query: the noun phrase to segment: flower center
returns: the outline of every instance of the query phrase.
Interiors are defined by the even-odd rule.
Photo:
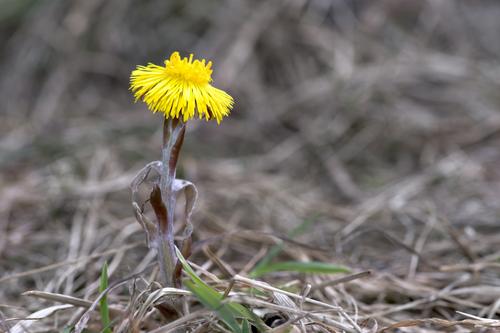
[[[175,52],[171,55],[170,59],[165,61],[165,69],[167,75],[189,84],[201,85],[205,85],[212,81],[211,77],[212,71],[211,67],[213,63],[210,61],[206,63],[205,59],[193,61],[193,54],[190,55],[189,60],[187,57],[181,58],[179,52]]]

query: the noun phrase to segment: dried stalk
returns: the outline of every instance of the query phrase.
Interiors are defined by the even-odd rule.
[[[186,205],[184,215],[184,234],[182,243],[180,247],[184,256],[189,257],[191,250],[191,240],[192,226],[190,222],[190,217],[196,201],[197,195],[196,187],[190,182],[183,180],[176,179],[176,166],[182,146],[186,127],[186,124],[178,119],[164,119],[163,132],[162,161],[155,161],[150,163],[138,173],[131,185],[132,191],[132,199],[136,217],[146,233],[148,246],[156,249],[162,279],[166,287],[180,287],[181,268],[175,253],[174,230],[176,199],[179,193],[184,192],[186,199]],[[138,190],[139,186],[144,183],[152,171],[156,173],[158,178],[154,180],[149,200],[156,217],[156,224],[143,215],[143,205],[139,205]]]

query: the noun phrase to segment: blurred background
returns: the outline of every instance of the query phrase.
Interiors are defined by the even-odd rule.
[[[214,85],[227,91],[236,99],[235,109],[219,126],[201,121],[190,121],[177,176],[196,183],[201,196],[193,217],[195,242],[223,235],[211,248],[237,271],[304,222],[310,222],[308,229],[285,248],[284,259],[325,261],[347,265],[355,271],[372,270],[372,276],[336,292],[336,302],[385,324],[408,318],[459,318],[455,310],[495,319],[500,297],[500,283],[494,263],[500,258],[500,41],[500,2],[493,0],[470,1],[414,0],[242,0],[148,1],[126,0],[0,0],[0,304],[0,318],[22,317],[50,302],[21,295],[22,291],[35,289],[87,298],[95,295],[99,270],[107,258],[113,279],[138,272],[154,262],[138,223],[134,221],[128,186],[135,173],[147,163],[160,157],[162,116],[151,114],[143,103],[135,103],[129,90],[129,74],[138,64],[161,63],[174,51],[214,60]],[[281,272],[266,278],[275,283],[297,279],[313,283],[322,278]],[[425,301],[431,294],[452,284],[453,298]],[[201,250],[192,256],[201,266],[207,259]],[[417,300],[424,300],[401,310],[398,306]],[[60,328],[67,322],[47,325]],[[476,263],[476,275],[469,274]]]

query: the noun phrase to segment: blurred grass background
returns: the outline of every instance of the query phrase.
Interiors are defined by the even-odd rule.
[[[161,116],[150,114],[142,103],[134,104],[128,89],[129,74],[137,64],[160,63],[174,51],[214,60],[214,84],[230,92],[237,102],[232,114],[219,126],[197,120],[189,123],[178,176],[198,184],[201,198],[194,215],[196,240],[228,236],[214,246],[222,258],[239,270],[257,253],[276,243],[276,235],[284,235],[306,220],[314,220],[313,226],[298,241],[330,251],[317,252],[290,244],[284,255],[295,260],[312,259],[346,264],[355,269],[371,269],[377,272],[372,279],[348,289],[365,316],[426,296],[426,288],[443,288],[463,275],[469,277],[455,287],[469,286],[469,291],[457,292],[464,301],[429,302],[375,318],[387,323],[413,317],[457,318],[454,309],[496,318],[495,302],[500,296],[500,282],[493,267],[472,278],[469,264],[497,262],[499,250],[500,144],[500,5],[499,1],[368,0],[198,0],[194,1],[74,0],[1,0],[0,13],[0,303],[10,305],[0,309],[6,316],[22,316],[41,307],[40,302],[19,295],[30,288],[87,298],[96,293],[99,271],[107,256],[110,275],[125,276],[150,264],[154,257],[146,250],[143,234],[133,217],[128,189],[131,178],[145,163],[160,158]],[[299,274],[275,274],[268,279],[313,281]],[[465,268],[443,274],[439,268],[463,263]],[[391,278],[417,282],[423,289],[395,283]],[[350,309],[353,300],[341,298],[337,302]],[[252,230],[263,234],[230,234],[238,230]],[[57,262],[59,266],[29,273]],[[192,260],[207,260],[200,252]],[[133,252],[122,247],[134,243]]]

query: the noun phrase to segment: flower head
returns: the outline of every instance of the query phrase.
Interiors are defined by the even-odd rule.
[[[179,52],[173,52],[169,59],[164,61],[165,67],[150,63],[146,66],[139,66],[131,73],[130,88],[137,100],[141,98],[152,112],[163,112],[166,118],[176,118],[181,119],[185,122],[194,117],[196,111],[200,119],[205,118],[206,120],[215,119],[219,124],[223,117],[228,115],[234,103],[233,98],[222,90],[216,88],[211,85],[212,61],[206,63],[205,59],[199,60],[193,60],[193,56],[181,58]]]

